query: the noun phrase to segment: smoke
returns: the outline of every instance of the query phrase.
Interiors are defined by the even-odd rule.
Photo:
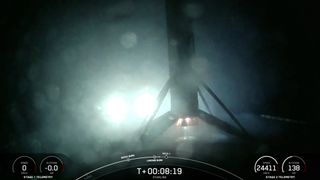
[[[20,94],[22,98],[12,99],[10,110],[10,118],[13,124],[16,137],[8,147],[13,152],[62,153],[79,162],[89,164],[120,155],[141,147],[138,136],[143,118],[129,114],[122,123],[116,125],[99,105],[104,102],[115,93],[123,94],[129,103],[145,88],[149,87],[159,91],[168,77],[164,12],[164,7],[161,3],[149,4],[149,11],[139,11],[135,8],[145,8],[145,4],[135,4],[131,1],[119,1],[109,4],[91,5],[84,10],[84,5],[52,5],[50,11],[42,11],[36,21],[37,25],[32,27],[20,41],[18,59],[22,70],[13,91]],[[32,49],[33,54],[29,57],[27,49]],[[163,113],[169,109],[164,106]],[[146,18],[147,14],[153,18]]]
[[[97,4],[82,4],[48,5],[39,11],[39,15],[20,40],[16,54],[15,62],[19,67],[18,72],[12,72],[13,86],[12,91],[15,96],[11,100],[9,110],[14,130],[17,136],[8,147],[14,151],[43,152],[53,152],[62,153],[80,162],[88,164],[119,155],[128,151],[141,148],[141,144],[136,135],[140,127],[142,120],[131,115],[120,124],[114,124],[101,113],[100,104],[114,93],[125,94],[130,101],[142,88],[150,87],[159,91],[168,78],[168,66],[165,12],[163,1],[144,1],[140,2],[130,1],[114,1]],[[217,6],[207,6],[201,3],[189,4],[184,9],[187,16],[194,20],[195,48],[197,53],[192,62],[193,67],[231,109],[238,113],[263,109],[262,104],[275,94],[278,83],[276,78],[279,70],[274,59],[280,59],[275,55],[285,45],[286,37],[278,37],[281,47],[264,50],[269,44],[264,41],[268,39],[267,32],[261,31],[255,18],[249,18],[234,6],[216,2]],[[192,148],[185,144],[177,148],[178,153],[188,156],[192,155]],[[216,138],[215,129],[204,129],[204,136],[209,141]],[[210,107],[217,116],[225,117],[224,112],[215,104],[211,102]],[[159,114],[166,112],[169,108],[167,99]],[[252,117],[244,116],[249,124],[255,125]],[[187,148],[190,152],[181,152]],[[205,99],[212,99],[207,94]],[[214,12],[210,16],[208,12]],[[257,128],[262,131],[263,127]]]

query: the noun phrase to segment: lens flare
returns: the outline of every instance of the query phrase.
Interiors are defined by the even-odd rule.
[[[152,113],[155,109],[157,104],[156,98],[151,94],[149,93],[145,93],[141,95],[136,99],[136,100],[134,104],[134,108],[135,112],[136,113],[138,117],[143,118],[152,114]]]
[[[118,96],[113,96],[107,101],[105,109],[106,109],[106,112],[111,121],[118,123],[122,121],[126,118],[128,110],[128,107],[126,102],[122,97]]]

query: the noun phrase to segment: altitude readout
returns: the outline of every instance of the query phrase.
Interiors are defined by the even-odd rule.
[[[40,166],[40,171],[42,174],[49,175],[57,175],[61,173],[61,171],[62,173],[64,168],[63,163],[61,159],[55,156],[48,156],[41,161]]]
[[[282,172],[284,173],[297,174],[301,173],[306,172],[306,164],[304,160],[301,157],[297,156],[289,156],[283,161],[282,166]]]

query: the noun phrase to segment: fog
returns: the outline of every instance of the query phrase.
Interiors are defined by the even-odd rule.
[[[41,4],[35,13],[28,12],[34,16],[21,18],[18,23],[24,28],[17,39],[17,45],[10,62],[7,81],[9,94],[7,110],[12,129],[7,134],[11,142],[5,145],[4,150],[20,152],[53,152],[62,153],[81,162],[88,164],[136,150],[141,150],[141,143],[137,135],[145,119],[134,114],[134,101],[139,94],[145,91],[149,92],[156,97],[169,77],[165,10],[164,1],[140,1],[122,0],[105,2],[81,3],[76,1]],[[240,121],[256,135],[265,132],[264,136],[277,136],[283,129],[273,124],[269,126],[267,122],[256,121],[261,113],[271,112],[296,119],[295,112],[278,110],[276,104],[274,109],[270,108],[275,98],[287,92],[279,90],[282,86],[284,65],[277,62],[283,58],[289,43],[285,28],[280,25],[271,30],[263,30],[260,23],[268,12],[259,12],[255,9],[226,2],[216,2],[216,6],[208,6],[208,1],[187,3],[184,11],[193,21],[196,54],[193,58],[193,67],[203,79],[239,117]],[[123,97],[128,105],[127,116],[119,123],[115,123],[106,115],[105,104],[109,98],[115,95]],[[228,122],[233,123],[221,108],[213,101],[209,95],[205,94],[212,113]],[[223,139],[212,126],[205,130],[203,137],[216,133],[216,141]],[[166,98],[157,116],[170,110],[169,96]],[[181,149],[190,149],[188,145],[178,146],[178,155]],[[200,108],[208,111],[203,104],[200,100]]]

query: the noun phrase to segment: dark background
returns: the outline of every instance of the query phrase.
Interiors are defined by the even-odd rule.
[[[60,140],[76,138],[84,129],[80,125],[73,128],[64,128],[73,126],[78,117],[73,114],[84,110],[76,110],[64,109],[64,100],[72,95],[74,105],[87,101],[82,99],[88,94],[100,94],[91,90],[100,88],[89,83],[93,79],[98,79],[93,84],[105,83],[106,92],[118,87],[117,81],[123,81],[120,86],[130,90],[149,83],[159,89],[167,77],[165,9],[163,1],[68,1],[33,1],[2,1],[0,6],[1,84],[1,113],[0,128],[1,152],[44,152],[57,151],[82,156],[76,149],[68,150],[69,144]],[[214,1],[205,0],[197,2],[201,5],[201,16],[194,21],[194,29],[197,55],[204,59],[206,69],[202,68],[205,80],[236,114],[268,114],[305,122],[311,126],[319,125],[319,73],[318,36],[319,30],[318,7],[312,1],[278,1],[274,0],[250,1]],[[120,46],[117,37],[128,31],[136,32],[139,38],[138,44],[132,48],[124,48]],[[75,141],[73,145],[94,144],[94,138],[89,137],[90,131],[86,131],[85,138]],[[130,76],[126,81],[111,78],[120,74]],[[130,60],[117,59],[117,54],[135,58],[134,62]],[[112,54],[109,58],[101,59],[107,53]],[[95,115],[91,112],[90,119],[95,119]],[[85,119],[87,114],[78,115]],[[73,61],[64,60],[65,56]],[[59,148],[51,149],[59,144]],[[116,149],[115,144],[109,146]],[[81,150],[85,155],[86,149]],[[89,102],[94,101],[94,96]]]

